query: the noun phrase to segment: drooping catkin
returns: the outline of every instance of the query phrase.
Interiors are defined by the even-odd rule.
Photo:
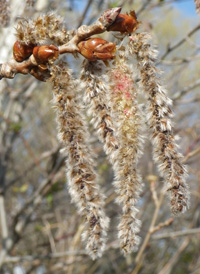
[[[109,73],[111,83],[110,96],[109,100],[112,111],[112,117],[115,121],[117,125],[117,129],[116,136],[120,143],[119,149],[118,149],[114,163],[115,179],[114,183],[118,196],[117,201],[122,207],[122,214],[118,228],[118,236],[120,240],[122,249],[125,254],[129,253],[134,250],[137,250],[140,240],[139,236],[137,235],[140,229],[141,222],[137,218],[137,214],[138,210],[136,206],[142,187],[142,183],[137,164],[142,152],[142,148],[143,138],[141,132],[142,116],[138,108],[137,93],[134,87],[132,68],[127,64],[124,56],[124,52],[119,49],[118,52],[119,55],[117,59],[115,67]]]
[[[108,98],[107,94],[109,90],[104,81],[103,77],[107,70],[103,62],[102,61],[90,62],[85,60],[83,64],[82,74],[81,75],[81,79],[84,84],[84,91],[83,96],[86,106],[88,110],[88,114],[92,117],[91,122],[97,130],[97,135],[100,140],[104,145],[104,149],[106,154],[108,155],[112,164],[115,157],[116,150],[117,150],[119,146],[118,142],[115,136],[116,130],[114,122],[110,114],[110,108],[108,105]]]
[[[47,42],[52,41],[57,45],[61,45],[69,41],[69,35],[71,35],[67,32],[65,27],[63,21],[62,17],[59,16],[52,12],[51,12],[44,15],[39,15],[36,19],[30,20],[24,19],[19,21],[16,28],[16,36],[19,41],[26,44],[36,44],[49,43]]]
[[[53,83],[54,104],[57,112],[57,116],[59,131],[59,138],[65,146],[68,157],[66,162],[69,191],[73,201],[77,204],[79,211],[85,218],[87,223],[83,238],[86,242],[86,248],[90,256],[94,259],[101,256],[105,247],[105,243],[109,221],[104,212],[103,208],[104,204],[103,197],[96,182],[97,178],[94,168],[94,163],[88,139],[87,131],[84,119],[82,115],[82,108],[77,96],[77,83],[73,78],[69,70],[60,65],[61,66],[53,66],[51,70],[52,77],[50,81]]]
[[[160,82],[159,77],[159,70],[156,68],[155,63],[157,59],[157,51],[151,46],[150,42],[151,38],[149,34],[145,33],[141,33],[130,36],[129,46],[129,54],[133,54],[136,56],[138,63],[138,68],[140,72],[141,81],[140,82],[141,89],[144,90],[148,100],[147,111],[147,117],[148,123],[152,131],[152,138],[154,158],[155,162],[158,164],[160,173],[164,178],[166,185],[166,190],[170,195],[171,205],[171,209],[174,214],[185,211],[189,205],[189,192],[188,187],[185,181],[186,179],[186,169],[182,162],[182,156],[178,151],[178,147],[175,141],[175,138],[173,134],[171,120],[172,112],[170,107],[172,103],[170,99],[167,97],[165,89]]]

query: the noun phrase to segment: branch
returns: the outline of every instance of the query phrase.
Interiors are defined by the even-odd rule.
[[[41,203],[44,196],[48,191],[51,186],[51,184],[53,184],[55,180],[54,180],[64,160],[64,157],[53,169],[49,175],[41,184],[38,190],[36,190],[32,196],[25,204],[17,213],[14,218],[12,226],[13,233],[13,237],[9,239],[9,241],[7,245],[0,253],[0,270],[5,261],[6,255],[12,250],[15,245],[20,239],[22,233],[26,227],[29,222],[32,215],[35,211],[36,209]]]
[[[80,27],[81,26],[83,22],[90,7],[93,1],[94,0],[88,0],[88,2],[86,6],[82,15],[79,20],[78,27]]]
[[[96,22],[89,26],[84,25],[78,28],[75,34],[71,40],[67,43],[63,45],[58,48],[60,54],[69,53],[74,53],[74,54],[79,52],[78,43],[95,34],[99,34],[105,32],[110,25],[114,22],[118,14],[119,14],[121,10],[120,6],[116,8],[110,9],[104,12],[101,16]],[[17,73],[26,74],[30,73],[31,69],[34,67],[40,65],[32,54],[28,59],[20,63],[16,61],[13,57],[7,63],[1,64],[0,65],[0,80],[3,78],[10,78],[10,79],[14,78]]]
[[[34,160],[27,168],[14,178],[7,182],[6,186],[6,190],[22,178],[30,172],[35,168],[36,168],[36,164]],[[53,148],[52,150],[46,151],[43,153],[41,155],[39,159],[37,159],[39,165],[43,160],[49,159],[47,158],[51,159],[55,157],[55,155],[57,155],[60,149],[60,146]]]
[[[188,236],[182,243],[178,250],[177,251],[171,258],[163,268],[163,269],[160,270],[158,274],[170,274],[172,269],[177,262],[181,254],[186,248],[190,242]]]
[[[154,213],[152,217],[152,219],[149,229],[148,233],[147,233],[143,243],[137,255],[135,260],[137,264],[140,264],[141,264],[141,260],[144,252],[153,232],[153,229],[155,226],[156,221],[158,217],[159,211],[163,201],[164,196],[163,192],[161,192],[160,197],[156,206]],[[137,265],[136,266],[135,268],[137,268]]]
[[[28,74],[33,66],[33,64],[30,57],[29,59],[21,63],[17,62],[14,58],[11,58],[7,63],[1,64],[0,65],[0,81],[2,78],[6,78],[13,79],[17,73],[26,74]]]
[[[83,250],[78,250],[76,251],[70,251],[62,252],[52,253],[44,255],[39,255],[33,256],[29,255],[25,256],[13,256],[15,257],[8,256],[5,258],[5,262],[8,263],[15,263],[20,262],[27,261],[31,262],[39,259],[40,260],[46,260],[59,258],[67,256],[83,256],[88,254]]]
[[[180,40],[175,44],[172,46],[169,45],[165,53],[161,56],[160,60],[162,60],[166,58],[166,56],[174,50],[178,48],[180,46],[185,42],[186,42],[189,37],[190,37],[196,32],[200,29],[200,24],[198,25],[187,34],[186,37],[185,37]]]
[[[194,56],[187,57],[181,58],[183,59],[166,60],[162,60],[159,62],[165,65],[170,66],[180,65],[186,63],[188,63],[192,61],[198,61],[196,60],[200,59],[200,55],[192,55]]]
[[[180,98],[186,94],[186,93],[195,88],[199,86],[200,86],[200,79],[197,80],[190,85],[186,87],[181,90],[176,92],[173,97],[172,100],[173,98],[173,102],[174,101]]]
[[[137,12],[137,15],[141,14],[151,2],[153,0],[146,0],[143,4],[139,9]]]
[[[158,240],[168,238],[180,237],[183,236],[195,234],[199,234],[200,232],[200,228],[196,228],[192,229],[188,229],[183,231],[170,232],[156,235],[152,236],[153,241],[154,240]]]

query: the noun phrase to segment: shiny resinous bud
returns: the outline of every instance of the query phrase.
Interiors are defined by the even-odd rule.
[[[44,64],[48,62],[53,62],[57,59],[59,55],[59,51],[57,47],[53,45],[41,45],[43,46],[38,46],[34,47],[33,51],[33,55],[35,59],[38,64]]]
[[[112,59],[114,58],[114,54],[116,51],[116,46],[114,43],[110,42],[107,41],[100,38],[90,38],[90,39],[83,41],[82,41],[78,44],[79,52],[87,59],[91,61],[102,60],[107,60]]]
[[[131,11],[129,15],[125,14],[119,14],[116,18],[116,19],[112,25],[108,27],[107,31],[118,31],[122,33],[131,33],[137,28],[139,21],[138,23],[136,15],[134,11]]]
[[[22,62],[23,61],[31,56],[33,51],[34,45],[27,45],[22,43],[18,41],[17,40],[14,44],[13,49],[13,55],[14,59],[18,62]]]

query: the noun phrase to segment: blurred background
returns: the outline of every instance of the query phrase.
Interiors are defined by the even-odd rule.
[[[102,274],[112,273],[175,274],[200,274],[200,118],[200,24],[193,0],[131,0],[123,1],[101,0],[31,0],[24,1],[12,0],[0,2],[1,11],[0,40],[0,64],[12,57],[12,49],[15,39],[15,28],[18,20],[23,17],[28,19],[52,10],[64,18],[67,29],[75,29],[83,24],[90,24],[96,20],[104,10],[121,5],[123,13],[135,10],[138,18],[142,23],[140,30],[150,32],[159,51],[159,60],[158,65],[164,72],[162,76],[170,98],[174,101],[173,109],[174,113],[175,134],[181,138],[177,141],[184,156],[184,162],[188,167],[188,181],[191,191],[191,207],[184,215],[175,217],[171,215],[169,204],[162,191],[163,183],[152,160],[151,145],[148,139],[146,140],[144,154],[140,161],[140,168],[145,186],[138,207],[142,226],[140,234],[141,242],[138,251],[125,258],[120,251],[117,236],[118,217],[121,211],[115,202],[116,195],[112,184],[113,178],[113,171],[105,155],[92,127],[88,128],[91,132],[91,142],[96,153],[97,171],[100,176],[100,185],[106,196],[106,211],[111,220],[107,249],[102,258],[93,262],[85,252],[81,239],[84,221],[79,215],[68,193],[65,175],[65,156],[60,152],[61,146],[58,141],[55,114],[51,102],[52,96],[50,84],[41,82],[31,76],[18,75],[12,80],[6,79],[0,80],[0,269],[0,273],[29,274],[73,273]],[[82,61],[70,56],[64,56],[78,78]],[[112,34],[102,34],[104,38],[110,41],[114,39]]]

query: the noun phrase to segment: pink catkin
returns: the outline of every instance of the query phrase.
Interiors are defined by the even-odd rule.
[[[137,234],[140,229],[140,222],[137,218],[137,210],[136,206],[142,186],[141,180],[137,165],[139,157],[141,154],[141,148],[142,141],[140,123],[141,118],[137,104],[137,93],[135,89],[132,75],[132,71],[130,67],[126,65],[125,61],[120,58],[119,63],[110,71],[110,80],[112,81],[109,100],[113,119],[116,123],[118,128],[116,135],[120,143],[120,147],[116,154],[116,158],[114,162],[114,166],[115,178],[114,185],[118,194],[117,201],[122,207],[122,214],[118,228],[118,236],[120,240],[122,251],[123,249],[124,254],[130,253],[131,251],[136,250],[139,243],[139,238]]]

